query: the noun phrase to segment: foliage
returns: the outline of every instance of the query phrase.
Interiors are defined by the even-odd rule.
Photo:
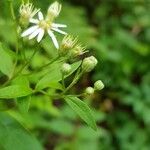
[[[149,99],[150,95],[150,74],[149,69],[150,63],[149,59],[150,55],[150,48],[149,44],[150,40],[150,11],[149,13],[150,4],[148,1],[134,0],[118,0],[114,1],[96,0],[72,0],[62,1],[63,8],[57,21],[62,22],[68,25],[67,32],[73,35],[78,36],[80,41],[86,46],[90,54],[94,53],[99,62],[95,70],[83,76],[78,84],[71,89],[67,96],[60,98],[60,94],[64,89],[62,82],[62,75],[60,69],[63,63],[66,62],[66,58],[55,60],[57,57],[57,51],[48,37],[45,37],[39,45],[33,40],[32,41],[18,39],[24,44],[18,48],[22,51],[16,56],[15,51],[17,47],[17,42],[15,26],[10,14],[9,1],[1,0],[0,7],[2,11],[0,15],[0,82],[1,86],[0,91],[0,110],[4,112],[0,112],[0,149],[4,150],[15,149],[25,149],[23,150],[34,149],[75,150],[117,150],[149,150],[150,144],[150,103]],[[93,86],[95,81],[100,79],[105,82],[105,89],[101,92],[95,92],[94,95],[77,95],[74,93],[82,93],[87,86]],[[81,65],[81,59],[68,61],[71,65],[72,69],[70,73],[64,76],[65,84],[69,85]],[[42,1],[38,0],[31,0],[36,7],[40,7],[45,14],[47,7],[52,1],[46,0]],[[13,0],[13,6],[15,9],[15,14],[19,19],[18,10],[22,0]],[[31,58],[37,48],[38,50],[29,65],[22,69],[22,61]],[[48,63],[50,59],[54,61],[53,65],[40,70],[40,67]],[[93,128],[96,129],[95,120],[97,125],[97,130],[95,131],[90,128],[83,123],[77,114],[88,124]],[[10,81],[14,72],[15,62],[18,59],[15,78]],[[63,38],[58,36],[59,43]],[[88,106],[92,107],[92,113]],[[17,28],[19,34],[21,29]],[[85,100],[81,102],[80,98]],[[85,53],[85,56],[89,55]]]

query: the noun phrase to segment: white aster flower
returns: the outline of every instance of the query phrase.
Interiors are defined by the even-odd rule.
[[[40,9],[33,8],[35,7],[31,4],[33,3],[28,3],[24,4],[24,3],[20,6],[19,13],[20,11],[20,16],[23,18],[29,19],[34,17],[35,15],[39,10]]]
[[[53,3],[49,6],[47,14],[47,17],[52,20],[58,16],[61,10],[61,6],[62,8],[61,3],[60,5],[57,1]]]
[[[67,26],[63,24],[61,24],[53,23],[52,21],[45,19],[44,18],[42,12],[38,12],[38,19],[32,19],[34,18],[30,19],[31,24],[32,23],[36,25],[34,25],[22,33],[21,37],[22,35],[22,37],[29,36],[29,39],[32,39],[37,36],[37,42],[40,42],[42,39],[46,31],[48,33],[52,40],[56,48],[58,49],[59,47],[57,40],[53,32],[54,31],[58,32],[62,34],[66,35],[66,32],[63,31],[58,28],[63,28]]]

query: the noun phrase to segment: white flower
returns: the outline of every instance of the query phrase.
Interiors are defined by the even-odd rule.
[[[57,1],[53,3],[49,6],[47,14],[47,17],[53,20],[55,18],[58,16],[61,10],[61,3],[60,5]]]
[[[39,10],[39,9],[34,8],[34,6],[30,3],[28,3],[24,4],[24,3],[20,6],[19,13],[20,11],[20,16],[23,18],[29,19],[34,17],[35,15]]]
[[[45,19],[44,18],[42,12],[38,12],[38,19],[35,19],[31,18],[30,21],[32,23],[36,25],[34,25],[22,33],[21,37],[22,35],[22,37],[29,36],[29,39],[32,39],[37,36],[37,42],[40,42],[42,39],[46,31],[48,33],[52,40],[56,48],[58,49],[59,47],[57,40],[53,32],[54,31],[58,32],[62,34],[66,35],[66,32],[63,31],[58,28],[62,28],[66,27],[66,25],[54,23],[52,21]]]

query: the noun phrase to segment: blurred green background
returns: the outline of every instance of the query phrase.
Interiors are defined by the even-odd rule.
[[[60,15],[56,22],[63,23],[68,25],[67,32],[76,36],[79,36],[79,40],[86,45],[91,54],[95,55],[99,61],[99,62],[95,70],[89,74],[85,75],[73,90],[73,92],[77,92],[88,86],[93,85],[94,81],[101,79],[105,85],[105,89],[100,92],[95,94],[87,99],[87,103],[91,106],[98,126],[97,132],[94,131],[82,122],[67,105],[56,101],[50,100],[46,97],[42,96],[36,96],[31,98],[31,107],[28,114],[24,114],[24,119],[23,121],[26,126],[37,138],[43,146],[48,150],[150,150],[150,0],[66,0],[60,1],[63,6]],[[13,50],[15,46],[15,41],[11,18],[7,0],[0,0],[0,41],[5,43],[10,48]],[[42,43],[43,53],[38,53],[32,63],[32,68],[39,66],[49,58],[55,56],[54,48],[49,39],[46,38]],[[45,13],[49,5],[53,1],[49,0],[33,0],[34,5]],[[13,3],[15,10],[16,16],[19,17],[18,10],[22,0],[14,0]],[[11,113],[19,118],[20,118],[19,114]],[[26,54],[31,53],[31,51],[27,49]]]

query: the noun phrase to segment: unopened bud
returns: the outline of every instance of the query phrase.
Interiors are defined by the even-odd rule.
[[[60,5],[57,1],[53,3],[49,6],[47,14],[47,18],[51,20],[52,20],[58,16],[61,10],[61,3]]]
[[[70,35],[66,35],[63,39],[61,45],[62,48],[65,49],[72,49],[76,43],[77,42],[77,38],[74,38],[74,37]]]
[[[97,59],[93,56],[89,56],[91,57],[88,57],[83,60],[82,67],[83,72],[89,72],[93,70],[97,64],[98,63]]]
[[[82,45],[76,45],[70,52],[70,57],[74,58],[75,57],[82,55],[86,52],[85,49],[87,48],[80,46]]]
[[[100,80],[99,80],[95,82],[94,85],[94,89],[97,90],[102,90],[104,87],[104,85],[102,81]]]
[[[85,93],[90,95],[94,94],[94,88],[92,87],[87,87],[85,91]]]
[[[62,75],[63,73],[65,75],[70,73],[71,69],[71,65],[67,63],[64,63],[61,68]]]

